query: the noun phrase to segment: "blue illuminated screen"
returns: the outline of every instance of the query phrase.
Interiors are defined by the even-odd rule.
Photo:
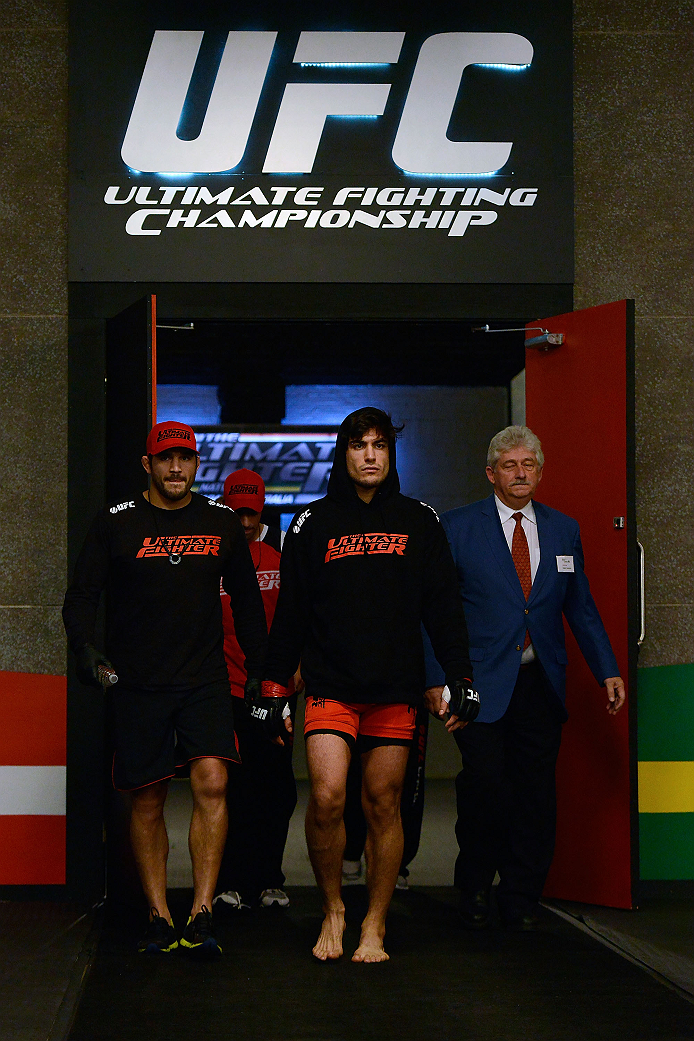
[[[283,430],[277,432],[195,431],[201,461],[193,489],[212,498],[221,497],[225,478],[231,473],[241,469],[249,469],[259,474],[266,485],[266,505],[284,508],[288,512],[325,495],[333,461],[337,429],[332,431],[304,429],[296,432]]]

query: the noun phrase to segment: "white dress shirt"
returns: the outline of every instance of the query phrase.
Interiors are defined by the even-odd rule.
[[[527,540],[529,550],[532,582],[534,582],[540,560],[540,549],[535,512],[531,501],[521,510],[515,510],[507,506],[495,494],[495,501],[505,538],[510,552],[512,552],[512,541],[516,523],[514,519],[514,513],[520,512],[523,518],[521,524]],[[526,664],[536,659],[532,642],[522,653],[521,663]]]

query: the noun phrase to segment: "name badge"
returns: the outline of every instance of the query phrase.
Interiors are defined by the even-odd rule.
[[[557,567],[557,571],[561,573],[567,573],[565,572],[574,573],[574,559],[572,555],[556,555]]]

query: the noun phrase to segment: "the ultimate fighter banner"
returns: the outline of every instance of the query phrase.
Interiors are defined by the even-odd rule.
[[[296,506],[311,502],[325,495],[333,461],[337,432],[317,431],[264,433],[216,431],[202,431],[195,434],[201,461],[193,489],[212,498],[221,497],[225,478],[238,469],[249,469],[259,474],[266,486],[266,504],[286,508],[286,512],[292,513]]]

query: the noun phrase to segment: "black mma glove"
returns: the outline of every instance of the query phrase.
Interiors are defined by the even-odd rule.
[[[104,673],[98,670],[108,670],[115,675],[115,671],[112,665],[102,652],[98,651],[93,645],[87,643],[76,653],[76,669],[79,680],[84,684],[102,688],[103,677]]]
[[[260,699],[261,695],[261,682],[260,678],[248,676],[244,686],[244,700],[246,707],[250,710],[255,701]]]
[[[472,687],[468,678],[447,683],[450,694],[449,710],[451,714],[457,716],[461,722],[473,722],[480,711],[480,698],[478,692]]]
[[[250,716],[262,729],[266,737],[271,741],[284,734],[286,730],[284,722],[285,717],[288,712],[288,692],[287,688],[271,681],[263,680],[261,686],[261,692],[259,697],[255,698],[250,709]]]

